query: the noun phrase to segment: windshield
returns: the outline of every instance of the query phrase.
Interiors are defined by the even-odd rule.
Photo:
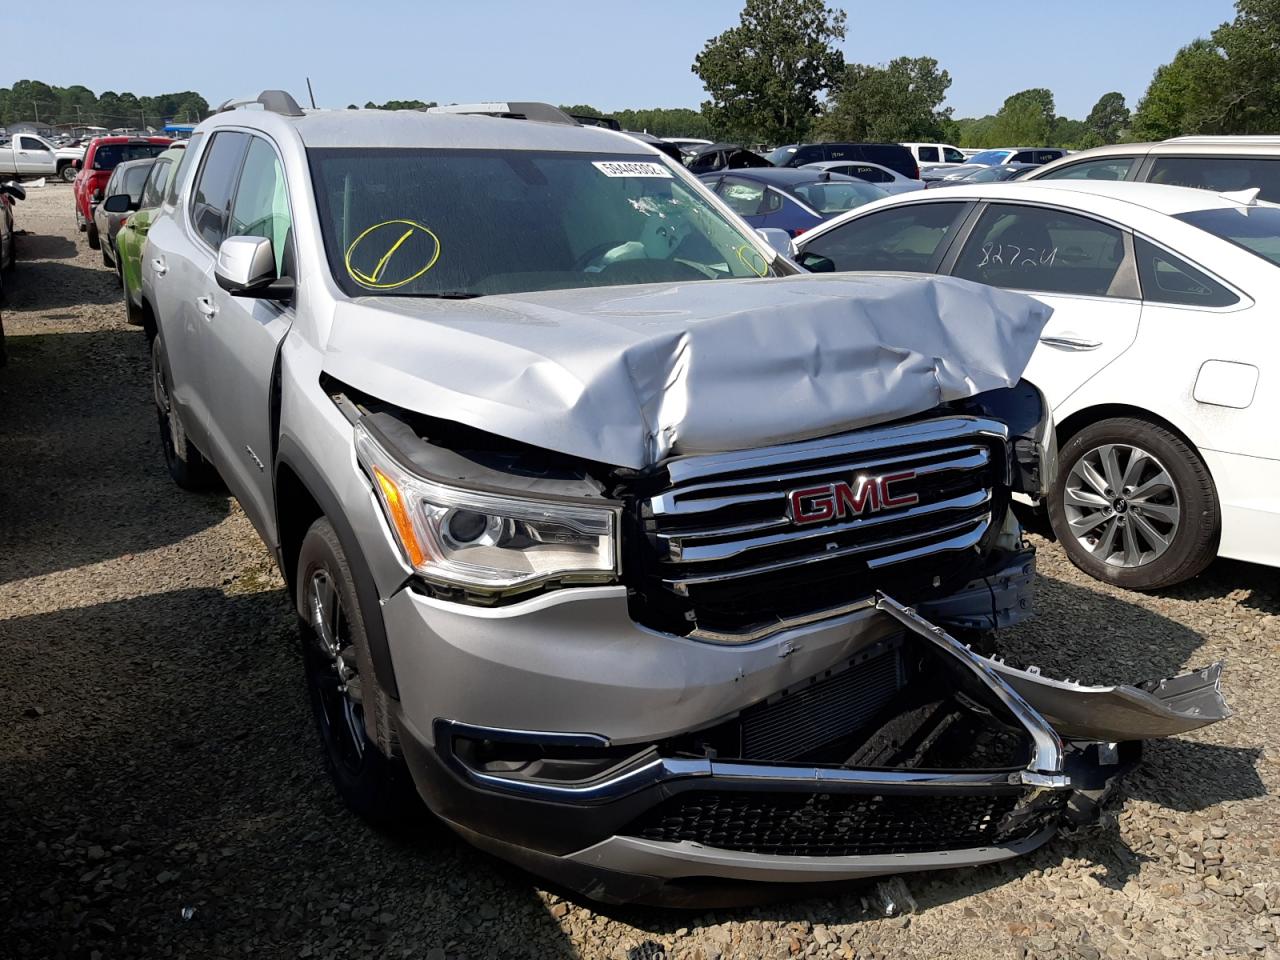
[[[1280,207],[1256,207],[1220,208],[1177,214],[1176,218],[1243,248],[1274,265],[1280,266]]]
[[[1011,155],[1012,151],[1006,150],[987,150],[974,155],[969,162],[976,164],[993,165],[1002,163],[1005,159]]]
[[[775,166],[785,166],[789,160],[797,151],[797,146],[793,145],[779,147],[768,154],[766,159]]]
[[[555,152],[403,148],[340,148],[308,151],[326,249],[335,279],[347,294],[461,297],[593,286],[763,276],[772,270],[754,239],[742,233],[658,157]]]
[[[790,191],[817,212],[826,215],[832,215],[845,212],[888,195],[886,191],[867,183],[855,182],[822,181],[793,186]]]
[[[98,146],[94,152],[92,168],[96,170],[113,170],[120,162],[154,157],[169,148],[169,144],[103,144]]]

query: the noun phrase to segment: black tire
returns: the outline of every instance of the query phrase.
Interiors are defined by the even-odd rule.
[[[100,243],[98,230],[93,223],[89,223],[86,229],[87,233],[87,239],[89,247],[94,250],[100,249]]]
[[[62,166],[58,171],[58,175],[63,182],[70,183],[74,181],[77,175],[77,169],[69,163]]]
[[[186,490],[201,491],[216,487],[220,480],[218,473],[190,440],[181,421],[180,413],[170,402],[172,379],[162,340],[158,335],[152,339],[151,348],[153,393],[158,420],[162,447],[170,476],[177,485]]]
[[[300,548],[296,580],[298,609],[309,614],[299,620],[307,687],[324,752],[326,765],[337,792],[349,808],[365,819],[383,828],[402,827],[423,816],[423,807],[402,759],[384,754],[366,732],[364,703],[378,695],[361,608],[348,561],[331,523],[323,516],[310,526]],[[332,614],[332,619],[322,630],[318,625]]]
[[[1047,505],[1053,532],[1074,564],[1089,575],[1122,588],[1141,591],[1154,590],[1185,581],[1199,574],[1216,556],[1220,527],[1219,505],[1213,482],[1201,458],[1184,440],[1161,426],[1136,418],[1114,418],[1091,424],[1072,436],[1060,451],[1059,472]],[[1138,556],[1152,558],[1127,567],[1101,558],[1080,542],[1078,531],[1071,530],[1069,510],[1082,524],[1092,514],[1067,505],[1068,487],[1078,485],[1071,475],[1081,461],[1114,444],[1135,449],[1155,460],[1145,476],[1166,475],[1170,483],[1157,485],[1154,489],[1168,488],[1168,492],[1155,494],[1158,499],[1148,505],[1138,498],[1129,503],[1129,486],[1117,491],[1107,484],[1099,500],[1113,499],[1102,515],[1117,518],[1121,541],[1126,525],[1137,539]],[[1165,546],[1147,536],[1135,523],[1164,536]],[[1100,548],[1105,532],[1093,534],[1094,548]],[[1159,508],[1165,516],[1157,519],[1148,511]],[[1133,463],[1135,455],[1130,453],[1121,468]]]
[[[123,272],[122,262],[117,258],[117,265],[120,275],[120,283],[126,314],[126,320],[130,325],[144,326],[143,312],[140,306],[135,306],[132,301],[128,284]]]
[[[109,243],[101,243],[101,254],[104,266],[109,267],[114,267],[114,263],[110,255],[109,247]]]

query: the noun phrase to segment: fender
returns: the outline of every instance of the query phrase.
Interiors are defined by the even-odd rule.
[[[369,570],[369,566],[347,517],[323,473],[289,435],[280,435],[276,458],[276,473],[281,465],[287,465],[300,479],[336,532],[351,569],[363,615],[376,679],[383,692],[397,701],[399,697],[379,594]],[[286,582],[293,584],[295,572],[285,570],[281,544],[275,544],[273,551]],[[277,530],[280,529],[278,499],[276,512]],[[293,599],[296,605],[297,597],[295,588]]]

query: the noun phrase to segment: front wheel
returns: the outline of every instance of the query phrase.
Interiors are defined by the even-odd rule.
[[[91,221],[87,227],[87,241],[90,248],[94,250],[100,249],[99,233],[96,226]]]
[[[59,176],[63,182],[70,183],[74,181],[77,175],[77,170],[72,164],[65,164],[59,172]]]
[[[300,628],[307,685],[329,772],[339,795],[351,809],[371,822],[387,827],[406,823],[419,801],[404,762],[384,754],[366,732],[365,703],[377,695],[361,607],[345,553],[330,522],[323,517],[312,524],[300,548],[296,580],[299,610],[303,612]]]
[[[1182,582],[1200,573],[1215,557],[1220,519],[1216,491],[1203,461],[1181,438],[1154,423],[1134,418],[1116,418],[1092,424],[1073,436],[1060,451],[1059,474],[1047,506],[1055,535],[1074,564],[1089,575],[1127,589],[1152,590]]]

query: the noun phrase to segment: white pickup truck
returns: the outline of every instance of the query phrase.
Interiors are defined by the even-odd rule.
[[[79,147],[57,148],[41,136],[29,133],[19,133],[13,135],[8,142],[0,146],[0,176],[56,176],[67,182],[74,180],[78,170],[78,161],[83,160],[84,150]]]

